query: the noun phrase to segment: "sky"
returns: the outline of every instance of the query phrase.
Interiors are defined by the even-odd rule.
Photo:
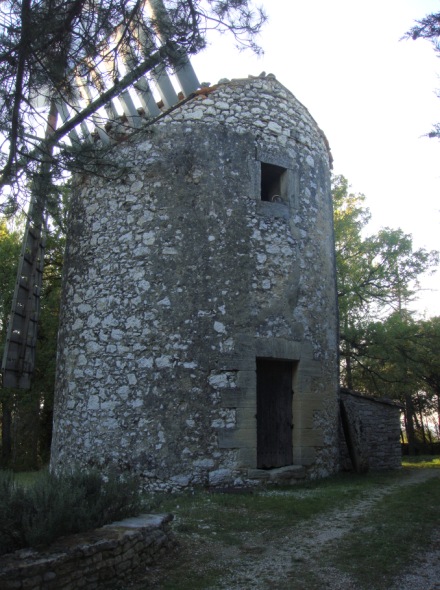
[[[407,30],[427,14],[440,11],[440,0],[279,0],[261,0],[254,3],[263,7],[270,18],[258,40],[264,51],[264,57],[258,57],[249,50],[240,53],[229,36],[212,35],[208,48],[190,59],[200,81],[215,84],[221,78],[241,78],[266,72],[271,73],[305,105],[329,140],[334,160],[334,173],[345,175],[353,192],[363,193],[373,218],[366,232],[373,233],[384,227],[399,228],[413,236],[414,249],[440,250],[440,140],[426,138],[434,123],[440,122],[440,98],[435,94],[440,88],[440,60],[429,41],[400,40]],[[417,312],[427,316],[440,315],[440,267],[435,276],[423,277]]]

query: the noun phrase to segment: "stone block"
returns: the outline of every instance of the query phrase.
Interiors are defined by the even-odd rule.
[[[268,482],[270,479],[270,471],[268,470],[256,469],[248,469],[247,474],[247,478],[252,480],[263,481]]]
[[[279,482],[304,479],[306,476],[306,472],[305,468],[301,465],[290,465],[288,466],[282,467],[269,470],[269,476],[271,482]]]
[[[256,429],[256,409],[252,407],[247,407],[243,408],[238,408],[236,416],[236,429],[240,431],[243,429],[246,431]]]
[[[255,442],[255,446],[244,448],[240,448],[238,452],[237,465],[240,468],[247,468],[250,466],[255,466],[257,461],[256,456],[256,439]]]
[[[237,385],[244,390],[249,389],[255,391],[256,385],[256,373],[255,369],[253,370],[243,371],[239,371],[237,375]]]
[[[301,446],[300,448],[294,449],[294,461],[304,466],[310,466],[314,464],[316,460],[316,449],[313,447]]]
[[[221,406],[225,408],[255,408],[256,411],[256,398],[254,390],[251,395],[248,390],[244,390],[241,388],[236,388],[231,390],[225,390],[221,392]]]
[[[242,429],[221,430],[218,434],[218,444],[220,449],[249,448],[255,448],[256,444],[256,433],[255,428],[240,428]]]
[[[301,443],[301,445],[313,447],[322,447],[324,443],[322,431],[313,429],[301,428],[299,436]]]

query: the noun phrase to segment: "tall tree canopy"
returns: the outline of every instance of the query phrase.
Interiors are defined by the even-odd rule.
[[[429,14],[422,19],[417,21],[415,25],[406,33],[405,38],[414,40],[421,39],[425,39],[430,40],[433,44],[435,51],[440,55],[440,12]],[[429,134],[430,137],[440,138],[440,123],[436,123]]]
[[[364,322],[373,316],[404,308],[417,296],[419,285],[418,279],[423,273],[428,272],[438,263],[438,253],[434,251],[430,252],[423,249],[413,250],[412,237],[399,229],[384,228],[375,234],[366,235],[366,229],[371,216],[365,205],[365,195],[351,192],[347,179],[342,176],[335,176],[333,180],[332,192],[333,197],[339,309],[342,320],[352,324]],[[345,326],[341,326],[342,334]]]
[[[424,430],[424,413],[438,412],[440,361],[437,348],[440,336],[439,317],[428,320],[415,320],[408,309],[410,303],[416,299],[421,275],[430,272],[438,263],[438,251],[414,250],[411,236],[398,229],[386,228],[368,236],[366,229],[371,216],[365,205],[365,195],[351,193],[347,179],[338,175],[333,180],[333,192],[338,296],[340,319],[341,381],[346,387],[374,395],[394,398],[403,403],[405,410],[405,423],[408,441],[414,446],[416,433]]]

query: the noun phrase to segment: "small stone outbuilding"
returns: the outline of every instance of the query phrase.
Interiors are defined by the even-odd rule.
[[[358,392],[343,388],[341,392],[340,406],[341,418],[340,442],[341,454],[341,470],[354,470],[361,473],[371,470],[392,470],[401,468],[402,458],[402,453],[400,441],[400,417],[402,409],[402,405],[392,400],[364,395]]]
[[[331,474],[339,470],[338,414],[338,329],[330,172],[331,158],[325,137],[305,107],[271,75],[225,82],[200,91],[112,149],[111,159],[129,169],[119,182],[94,176],[78,179],[70,207],[58,357],[52,464],[57,469],[73,464],[136,471],[149,489],[178,489],[190,486],[244,485],[279,471],[314,478]]]

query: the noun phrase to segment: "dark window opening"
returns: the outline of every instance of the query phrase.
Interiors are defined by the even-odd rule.
[[[293,383],[294,363],[291,361],[257,358],[257,468],[262,469],[276,468],[292,464],[293,460],[292,435],[292,405]]]
[[[261,162],[261,200],[271,202],[285,202],[285,177],[286,169],[277,165],[269,164]]]

